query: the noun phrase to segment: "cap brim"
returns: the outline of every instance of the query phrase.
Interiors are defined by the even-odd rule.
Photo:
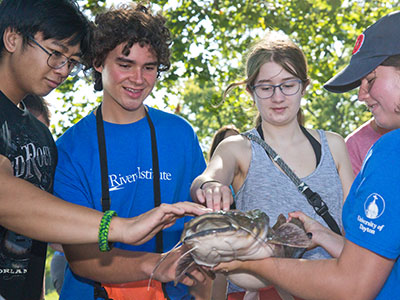
[[[385,60],[389,56],[379,56],[377,57],[371,57],[363,61],[359,61],[353,57],[348,66],[335,76],[325,83],[323,87],[327,90],[331,92],[338,93],[343,93],[351,90],[357,87],[361,84],[361,79],[367,75],[371,72]]]

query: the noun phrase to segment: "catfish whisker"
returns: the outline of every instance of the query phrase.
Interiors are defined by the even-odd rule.
[[[197,264],[193,261],[192,261],[186,268],[181,271],[179,275],[177,275],[174,281],[174,285],[176,286],[177,284],[183,276],[187,276],[190,277],[186,274],[189,269],[195,265]]]
[[[156,271],[164,260],[169,256],[172,251],[178,248],[181,243],[181,241],[179,241],[172,249],[164,253],[164,254],[154,268],[149,278],[148,286],[147,290],[149,291],[151,284],[152,278],[153,278]]]
[[[185,256],[196,250],[198,247],[199,246],[197,246],[193,247],[193,248],[188,250],[184,253],[181,255],[180,259]]]

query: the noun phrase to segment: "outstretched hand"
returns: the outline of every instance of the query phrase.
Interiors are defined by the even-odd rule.
[[[205,205],[215,211],[222,210],[228,211],[230,209],[230,205],[233,203],[233,199],[232,192],[229,186],[223,185],[217,182],[210,182],[206,183],[202,189],[197,189],[196,192],[197,201],[200,203]]]
[[[302,222],[306,232],[312,234],[312,245],[308,248],[311,249],[320,246],[324,248],[331,256],[335,257],[339,257],[344,245],[344,238],[331,230],[312,218],[300,211],[298,211],[289,213],[289,222],[291,218],[298,218]]]
[[[166,204],[164,203],[157,207],[147,212],[129,220],[123,239],[127,244],[138,245],[145,243],[155,236],[159,231],[172,226],[176,221],[179,218],[186,216],[194,216],[201,215],[212,211],[202,205],[190,202],[179,202],[172,204]]]

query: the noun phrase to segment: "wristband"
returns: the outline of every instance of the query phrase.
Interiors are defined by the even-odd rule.
[[[221,182],[217,180],[208,180],[206,181],[205,181],[201,184],[199,188],[202,189],[203,189],[203,186],[208,183],[215,182],[222,184],[221,183]]]
[[[106,252],[111,250],[113,245],[113,243],[108,242],[108,237],[110,224],[112,217],[116,216],[117,214],[115,211],[109,210],[105,212],[101,220],[100,224],[98,237],[99,249],[102,252]]]

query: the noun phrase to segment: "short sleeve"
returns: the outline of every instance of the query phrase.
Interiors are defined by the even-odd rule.
[[[57,143],[58,151],[58,163],[56,168],[54,184],[54,195],[66,201],[83,206],[87,207],[94,208],[94,205],[89,194],[87,185],[85,185],[85,181],[82,177],[84,173],[83,171],[79,171],[79,166],[76,161],[71,155],[71,151],[64,147],[64,142],[60,143]]]
[[[400,137],[400,133],[397,129],[393,134],[388,134],[383,137],[371,148],[366,157],[361,171],[355,180],[352,187],[343,209],[343,220],[347,239],[361,246],[381,255],[391,259],[397,258],[400,252],[400,223],[399,219],[400,211],[400,160],[398,154]]]

